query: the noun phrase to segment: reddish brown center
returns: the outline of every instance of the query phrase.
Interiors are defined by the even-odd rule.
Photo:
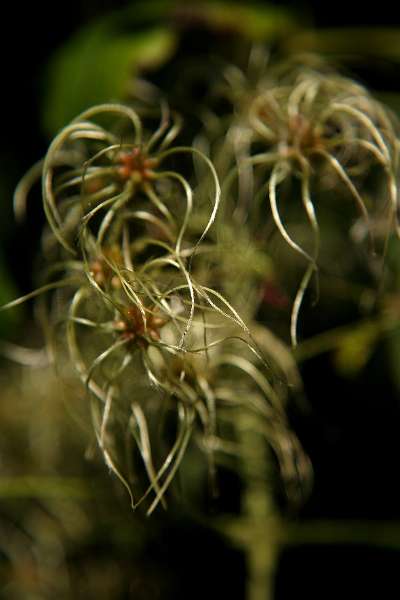
[[[119,166],[118,169],[118,173],[121,178],[125,180],[132,178],[139,182],[150,179],[153,174],[152,168],[156,165],[157,161],[154,159],[148,157],[142,153],[139,147],[135,147],[130,152],[122,152],[118,155],[117,162]]]
[[[320,143],[320,136],[310,121],[304,116],[300,114],[297,114],[289,119],[288,128],[287,143],[289,147],[293,147],[305,151],[315,148]]]
[[[145,318],[141,311],[137,307],[133,306],[121,309],[121,316],[122,318],[114,323],[115,330],[118,331],[123,338],[131,340],[136,340],[139,345],[146,347],[148,343],[145,336],[150,338],[155,341],[160,340],[160,334],[159,330],[167,323],[167,319],[152,313],[147,313]]]

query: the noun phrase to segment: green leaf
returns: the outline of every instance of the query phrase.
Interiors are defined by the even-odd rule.
[[[9,498],[73,498],[78,499],[90,497],[90,489],[85,481],[76,477],[33,476],[28,474],[28,476],[0,477],[0,496],[2,499]]]
[[[277,6],[258,3],[216,2],[202,2],[179,4],[176,9],[176,15],[189,21],[202,20],[208,28],[237,33],[254,41],[270,41],[287,33],[297,27],[296,21],[292,13],[288,10]]]
[[[350,28],[343,27],[314,30],[313,29],[302,31],[287,40],[285,44],[285,49],[290,52],[313,52],[328,55],[339,55],[343,58],[366,57],[381,58],[398,62],[400,58],[400,29],[387,27],[363,27],[359,26]]]
[[[380,332],[376,324],[367,322],[355,328],[342,337],[341,341],[334,355],[334,363],[337,370],[341,375],[348,377],[356,376],[366,365],[372,354]]]
[[[97,103],[119,100],[123,101],[136,73],[141,70],[158,68],[171,58],[176,50],[179,38],[178,31],[190,27],[193,22],[201,22],[205,27],[224,32],[228,31],[254,41],[270,41],[291,31],[297,26],[290,11],[274,6],[228,2],[179,2],[163,0],[149,0],[146,4],[117,11],[83,28],[68,41],[55,55],[50,63],[45,83],[45,93],[42,116],[43,128],[51,137],[82,111]]]
[[[44,129],[52,136],[82,111],[94,104],[124,99],[135,74],[140,69],[156,68],[165,62],[172,54],[176,45],[176,35],[166,28],[159,28],[144,32],[128,34],[116,34],[108,23],[102,21],[83,29],[75,36],[54,57],[50,65],[47,85],[48,93],[44,103],[43,118]]]

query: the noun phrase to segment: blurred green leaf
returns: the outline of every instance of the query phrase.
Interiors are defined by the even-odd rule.
[[[164,0],[150,2],[112,13],[108,16],[85,27],[72,37],[55,55],[50,63],[46,80],[42,118],[44,130],[51,136],[83,110],[97,103],[124,99],[136,73],[141,70],[157,68],[170,59],[177,47],[179,37],[178,32],[199,23],[208,28],[223,32],[231,32],[253,41],[270,41],[296,28],[296,21],[288,10],[274,6],[255,4],[239,4],[235,2],[182,2]]]
[[[7,498],[22,498],[26,497],[35,498],[75,498],[79,499],[89,497],[91,490],[83,479],[68,477],[59,477],[33,476],[29,475],[20,477],[0,477],[0,496],[2,499]]]
[[[254,41],[269,41],[289,32],[298,27],[293,14],[288,9],[265,3],[244,3],[216,1],[214,2],[198,2],[176,3],[175,15],[182,23],[200,22],[212,29],[231,32],[239,34]]]
[[[366,320],[325,331],[300,343],[295,352],[298,361],[302,361],[307,360],[322,353],[329,352],[333,352],[333,359],[336,370],[343,376],[355,376],[361,369],[365,367],[373,352],[377,341],[385,332],[390,331],[393,327],[393,321],[389,318],[387,322],[380,319],[374,320]]]
[[[359,27],[348,28],[331,28],[301,31],[292,37],[288,38],[285,44],[285,49],[290,52],[313,52],[331,55],[336,55],[352,57],[357,56],[388,59],[396,62],[400,60],[400,29],[385,27]]]
[[[48,93],[44,103],[43,114],[43,127],[51,136],[83,110],[97,103],[120,100],[126,96],[129,84],[138,70],[142,68],[155,68],[167,60],[175,49],[176,37],[174,33],[164,28],[153,29],[145,32],[117,35],[109,24],[103,21],[85,28],[70,40],[54,57],[50,65],[47,85]]]
[[[378,337],[380,333],[379,328],[374,322],[366,322],[350,331],[342,337],[333,358],[336,369],[341,375],[349,377],[356,376],[360,370],[365,367],[373,352]]]

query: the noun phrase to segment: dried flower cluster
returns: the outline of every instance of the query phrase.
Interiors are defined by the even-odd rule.
[[[214,455],[223,452],[239,457],[241,448],[235,430],[248,412],[259,417],[259,432],[274,448],[283,474],[294,496],[298,493],[299,473],[306,478],[308,463],[294,435],[290,431],[284,411],[287,381],[296,373],[289,354],[279,346],[276,358],[273,346],[263,353],[231,300],[224,296],[224,282],[219,280],[223,260],[213,229],[220,203],[220,183],[210,159],[195,148],[173,145],[181,127],[178,119],[171,121],[167,108],[162,108],[160,125],[154,133],[146,130],[137,112],[125,105],[107,104],[85,111],[55,137],[41,166],[43,204],[49,226],[43,234],[43,253],[47,264],[42,273],[44,283],[38,290],[7,305],[11,307],[37,295],[42,299],[42,319],[46,324],[49,354],[59,361],[67,345],[71,362],[86,388],[91,404],[95,434],[106,463],[127,489],[133,506],[150,497],[149,514],[161,502],[182,461],[189,442],[195,437],[207,456],[211,476],[214,472]],[[15,204],[19,213],[23,213],[33,170],[16,191]],[[203,165],[201,185],[196,185],[190,156]],[[147,472],[148,486],[143,483],[142,471]]]
[[[394,117],[361,86],[316,64],[285,64],[272,67],[264,64],[253,82],[235,67],[226,71],[227,85],[221,93],[231,102],[231,113],[209,120],[214,129],[206,127],[194,147],[175,145],[183,122],[161,102],[160,125],[153,131],[137,110],[121,104],[104,104],[85,111],[55,137],[43,162],[27,174],[15,193],[16,214],[22,216],[32,179],[41,172],[43,205],[48,224],[43,236],[43,285],[36,291],[5,306],[9,308],[37,295],[42,301],[41,317],[47,333],[49,356],[63,357],[67,345],[70,359],[90,398],[95,434],[106,463],[128,490],[133,507],[147,498],[150,512],[161,502],[184,457],[188,445],[194,438],[208,457],[210,475],[214,475],[216,457],[221,453],[240,456],[240,428],[250,428],[267,440],[275,452],[292,497],[299,493],[299,481],[308,479],[309,464],[287,422],[285,403],[289,388],[301,388],[291,352],[256,319],[263,302],[284,308],[288,300],[275,284],[264,231],[272,222],[285,242],[306,264],[291,310],[291,341],[296,346],[299,311],[312,277],[318,277],[323,232],[318,216],[320,200],[326,191],[353,201],[370,249],[380,243],[383,253],[390,233],[397,228],[398,125]],[[294,204],[302,205],[308,226],[299,242],[284,219]],[[380,238],[375,223],[386,223]],[[368,186],[376,193],[366,194]]]
[[[291,318],[291,344],[296,347],[298,316],[305,292],[313,276],[318,279],[321,235],[318,213],[323,212],[324,192],[337,196],[338,213],[344,208],[338,204],[353,202],[355,208],[353,222],[359,214],[357,241],[366,242],[371,256],[379,248],[382,255],[386,252],[387,239],[397,227],[399,159],[399,124],[397,118],[361,85],[330,70],[317,57],[305,57],[301,62],[293,60],[269,67],[263,54],[254,60],[252,81],[236,68],[229,68],[226,73],[228,84],[221,93],[228,98],[233,107],[224,142],[217,147],[215,162],[225,172],[224,201],[240,222],[246,222],[256,238],[263,235],[269,212],[283,239],[295,253],[306,261],[307,266],[294,299]],[[309,229],[299,242],[285,221],[294,213],[298,204],[302,204]]]

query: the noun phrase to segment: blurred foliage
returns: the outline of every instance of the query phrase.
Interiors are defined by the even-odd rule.
[[[128,88],[139,69],[155,68],[168,59],[176,45],[176,36],[170,30],[161,28],[129,35],[116,35],[107,21],[88,26],[77,34],[54,58],[49,70],[48,98],[44,104],[43,117],[43,124],[46,131],[54,134],[60,128],[85,109],[102,102],[120,99],[126,96]]]
[[[297,29],[299,25],[293,11],[267,3],[250,1],[246,3],[215,1],[210,0],[196,3],[185,2],[169,2],[175,9],[178,19],[201,23],[208,28],[225,33],[230,32],[256,42],[270,42]]]
[[[232,2],[182,2],[174,0],[154,1],[136,4],[122,11],[114,13],[82,28],[53,56],[48,70],[42,112],[43,129],[52,136],[81,111],[97,103],[120,100],[133,93],[135,76],[159,68],[179,52],[179,40],[182,33],[194,26],[200,26],[211,31],[238,36],[254,41],[271,41],[296,28],[295,18],[289,11],[275,6],[256,3],[243,4]]]
[[[0,372],[1,395],[0,420],[7,434],[0,439],[0,596],[7,599],[38,598],[45,600],[64,598],[116,600],[133,596],[141,600],[156,598],[171,599],[182,596],[193,586],[189,579],[195,577],[201,560],[201,569],[217,576],[223,556],[236,564],[238,578],[230,584],[214,581],[214,591],[230,590],[232,595],[240,589],[244,566],[239,552],[233,550],[220,534],[207,530],[207,526],[187,513],[183,505],[178,512],[172,507],[147,520],[140,509],[133,514],[125,495],[104,468],[84,426],[84,416],[88,409],[88,399],[77,387],[73,377],[62,382],[51,367],[46,369],[14,368]],[[201,598],[211,581],[207,576],[193,591],[192,598]],[[190,466],[196,470],[198,461],[193,460]]]
[[[286,50],[290,52],[313,52],[325,55],[333,55],[340,56],[343,61],[346,57],[350,60],[356,56],[367,58],[382,58],[398,62],[400,58],[400,41],[399,28],[379,27],[357,27],[349,28],[343,27],[306,30],[286,39],[284,45]]]

